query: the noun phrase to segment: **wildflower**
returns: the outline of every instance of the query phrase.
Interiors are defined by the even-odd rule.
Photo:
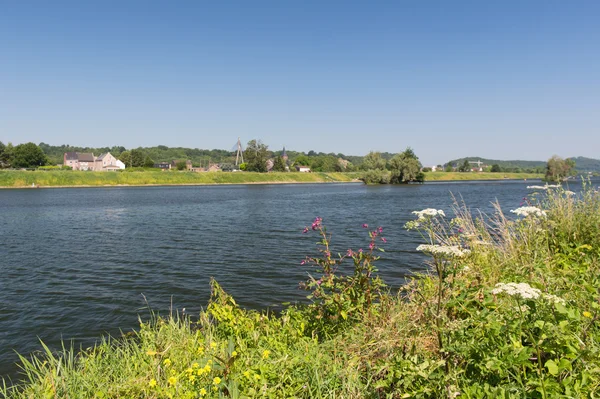
[[[217,345],[214,341],[210,343],[210,348],[212,349],[216,348]]]
[[[532,287],[526,283],[498,283],[492,291],[492,294],[496,294],[505,293],[511,296],[518,296],[524,299],[537,299],[541,294],[540,290]]]
[[[370,250],[373,250],[375,246],[375,245],[372,241],[369,245]]]
[[[382,242],[387,243],[387,239],[383,237],[380,238]]]
[[[271,352],[270,350],[264,350],[262,356],[263,359],[267,359],[269,356]]]
[[[187,368],[186,371],[186,373],[190,374],[194,372],[195,371],[191,368]]]
[[[568,196],[572,196],[576,195],[576,193],[572,191],[567,190],[563,193],[566,193],[564,194]]]
[[[443,210],[437,210],[432,208],[428,208],[420,211],[413,211],[412,213],[416,215],[419,220],[422,220],[427,218],[428,217],[442,216],[444,217],[446,216]]]
[[[321,227],[322,219],[321,217],[316,217],[314,223],[313,221],[311,228],[313,229],[311,230],[316,230],[320,228]]]
[[[219,385],[221,382],[221,378],[219,377],[214,377],[213,382],[214,385]]]
[[[205,388],[201,388],[200,393],[199,391],[200,396],[204,396],[208,393],[207,392]]]
[[[209,373],[210,372],[212,368],[210,364],[207,363],[203,368],[203,370],[207,373]]]
[[[303,230],[303,234],[306,234],[308,231],[308,227],[305,227]]]
[[[148,350],[146,353],[147,355],[152,356],[156,355],[157,353],[157,352],[152,350]]]
[[[170,385],[172,386],[176,384],[177,380],[178,379],[174,376],[173,376],[168,379],[169,386]]]
[[[204,346],[203,348],[202,346],[197,349],[197,354],[202,355],[204,352]]]
[[[547,217],[546,212],[537,207],[531,206],[524,206],[511,211],[509,212],[514,213],[520,216],[526,217],[531,215],[541,217]]]
[[[348,257],[352,257],[354,254],[352,250],[350,249],[349,248],[346,254]]]
[[[364,228],[368,228],[368,224],[365,223],[361,226]]]
[[[588,311],[584,311],[583,314],[584,317],[588,318],[592,318],[592,314]]]
[[[566,301],[563,299],[557,296],[550,294],[543,294],[543,298],[551,302],[555,303],[566,304]]]
[[[189,376],[189,381],[190,383],[194,383],[196,379],[196,376],[192,375]]]
[[[149,386],[152,388],[154,388],[157,384],[157,383],[156,379],[151,379],[149,382]]]
[[[377,229],[379,233],[382,233],[383,232],[383,228],[382,227],[378,227],[378,229]]]
[[[199,368],[199,363],[195,362],[192,364],[192,368],[195,369]]]
[[[249,378],[250,378],[250,373],[248,370],[243,372],[244,377]]]
[[[462,249],[458,246],[431,245],[421,244],[415,250],[429,253],[433,255],[452,257],[456,257],[458,258],[463,257],[469,255],[471,251],[467,249]]]
[[[170,359],[168,358],[166,358],[163,362],[163,363],[165,367],[169,367],[172,363]]]
[[[238,352],[234,350],[231,354],[231,357],[236,357],[238,353],[236,353]]]
[[[256,380],[260,380],[260,378],[261,378],[259,374],[254,374],[254,379]]]
[[[300,265],[305,265],[306,261],[307,260],[302,260],[300,263]]]

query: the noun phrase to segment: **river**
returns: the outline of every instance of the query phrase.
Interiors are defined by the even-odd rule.
[[[518,207],[529,192],[526,185],[540,182],[501,181],[497,182],[460,182],[394,186],[367,186],[360,184],[322,184],[47,189],[0,190],[0,376],[15,375],[16,352],[27,354],[41,348],[38,338],[55,348],[59,348],[61,339],[74,341],[76,346],[91,344],[103,334],[118,334],[136,327],[138,317],[147,318],[148,308],[166,315],[172,307],[195,315],[208,301],[210,277],[214,277],[243,306],[253,308],[280,307],[282,302],[303,301],[307,293],[298,289],[298,282],[306,279],[308,269],[299,264],[306,254],[315,254],[316,235],[301,233],[319,215],[332,234],[334,253],[368,246],[367,231],[360,227],[366,222],[370,227],[381,226],[388,241],[378,266],[385,281],[394,288],[400,286],[411,273],[423,270],[424,257],[414,250],[421,241],[417,233],[403,230],[404,223],[413,218],[411,211],[431,207],[450,211],[451,193],[462,197],[469,207],[491,213],[491,202],[497,199],[506,210]]]

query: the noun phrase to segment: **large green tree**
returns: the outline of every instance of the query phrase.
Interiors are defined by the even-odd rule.
[[[8,167],[10,163],[9,161],[10,155],[6,145],[0,141],[0,168]]]
[[[556,155],[554,155],[548,160],[546,168],[546,173],[545,178],[547,181],[558,182],[569,176],[574,173],[575,165],[575,161],[572,159],[564,159]]]
[[[247,171],[262,172],[267,172],[267,162],[269,155],[268,146],[263,143],[259,140],[254,139],[248,142],[247,147],[244,153],[245,163],[247,164],[246,169]]]
[[[40,147],[34,143],[30,142],[29,143],[21,144],[14,147],[11,156],[11,166],[18,168],[31,168],[45,165],[48,161],[46,156]]]
[[[424,174],[420,171],[422,166],[417,156],[411,148],[407,148],[405,151],[394,156],[390,161],[390,167],[391,175],[390,182],[393,184],[406,183],[418,181],[420,182],[424,181]]]
[[[278,172],[284,172],[286,171],[286,167],[284,159],[280,156],[276,156],[274,160],[273,166],[272,170]]]
[[[386,168],[387,160],[382,157],[381,153],[377,152],[371,151],[364,158],[362,166],[363,170],[385,170]]]

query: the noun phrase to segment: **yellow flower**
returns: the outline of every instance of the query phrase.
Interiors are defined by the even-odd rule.
[[[234,350],[231,354],[232,357],[236,357],[237,355],[237,351]]]
[[[204,396],[208,393],[207,392],[205,388],[201,388],[200,392],[200,396]]]
[[[204,347],[199,347],[197,351],[198,354],[200,355],[204,353]]]
[[[189,382],[194,383],[196,379],[196,376],[192,375],[190,375],[189,378]]]
[[[260,375],[256,374],[254,374],[254,378],[257,380],[260,380]]]
[[[210,365],[208,364],[203,367],[204,372],[209,373],[211,370],[212,369]]]
[[[195,362],[192,364],[192,368],[195,369],[199,368],[199,363]]]
[[[190,374],[194,372],[195,371],[191,368],[187,368],[186,371],[189,375]]]
[[[152,388],[156,386],[157,385],[157,381],[155,379],[151,379],[149,383],[149,386]]]
[[[171,364],[172,363],[170,359],[168,358],[164,360],[163,363],[165,367],[169,367]]]
[[[210,347],[214,349],[214,347],[215,349],[217,345],[214,341],[210,343]]]
[[[168,379],[168,383],[172,386],[176,384],[177,380],[177,378],[173,376]]]
[[[267,359],[269,356],[271,352],[270,350],[264,350],[262,355],[263,359]]]
[[[205,372],[206,374],[206,370],[203,368],[202,368],[198,370],[197,373],[198,376],[202,376]]]
[[[156,355],[157,353],[157,352],[152,350],[148,350],[146,353],[147,355],[152,356]]]
[[[588,318],[592,318],[592,314],[588,311],[584,311],[583,314],[584,317]]]
[[[219,377],[214,377],[213,382],[214,385],[217,385],[221,383],[221,378]]]
[[[245,371],[244,373],[243,371],[243,375],[247,378],[250,378],[250,373],[249,371]]]

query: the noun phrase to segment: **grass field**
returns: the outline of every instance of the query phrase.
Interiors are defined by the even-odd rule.
[[[33,185],[42,187],[81,186],[151,185],[238,184],[295,183],[348,182],[353,181],[354,175],[341,173],[275,173],[229,172],[208,172],[204,173],[188,172],[167,172],[151,171],[129,172],[95,172],[73,171],[0,171],[0,187],[29,187]]]
[[[6,170],[0,172],[0,187],[9,188],[19,188],[35,186],[45,187],[101,186],[136,185],[192,185],[215,184],[257,184],[302,183],[347,182],[355,181],[361,176],[361,172],[339,173],[263,173],[241,172],[208,172],[204,173],[188,172],[172,172],[149,171],[123,172],[94,172],[53,170],[45,171],[18,171]],[[538,179],[544,176],[537,174],[499,173],[466,173],[444,172],[431,172],[426,174],[426,181],[496,180],[501,179]]]

